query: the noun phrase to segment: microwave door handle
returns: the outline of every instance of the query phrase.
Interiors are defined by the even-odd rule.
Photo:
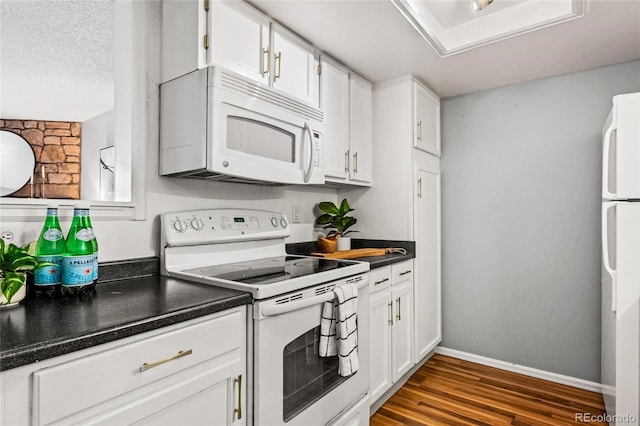
[[[305,133],[308,134],[309,139],[310,159],[308,167],[304,174],[304,183],[308,183],[310,179],[312,173],[315,160],[313,141],[311,130],[307,122],[305,122],[304,127]]]

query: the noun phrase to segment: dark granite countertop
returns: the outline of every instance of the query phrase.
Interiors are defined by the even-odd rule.
[[[6,370],[148,331],[252,302],[251,294],[247,293],[155,275],[99,283],[92,297],[73,299],[29,299],[19,306],[0,310],[0,371]]]
[[[382,256],[364,257],[353,259],[354,260],[368,262],[370,265],[370,269],[374,269],[390,265],[396,263],[415,258],[415,242],[411,241],[385,240],[363,239],[352,239],[352,249],[365,248],[404,248],[408,254],[403,254],[393,253]],[[287,244],[286,249],[288,254],[307,255],[318,250],[317,243],[313,241],[311,242],[295,243]]]

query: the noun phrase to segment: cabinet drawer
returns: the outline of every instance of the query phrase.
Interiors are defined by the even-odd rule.
[[[413,279],[414,270],[413,265],[413,260],[406,261],[392,265],[391,264],[392,282],[392,286]]]
[[[243,307],[229,312],[219,317],[186,326],[86,357],[36,371],[33,376],[33,416],[34,424],[47,424],[58,421],[100,403],[127,393],[190,368],[222,354],[237,350],[243,347],[245,337]]]
[[[369,271],[369,278],[370,294],[380,290],[387,288],[391,285],[391,266],[387,266],[376,269]]]

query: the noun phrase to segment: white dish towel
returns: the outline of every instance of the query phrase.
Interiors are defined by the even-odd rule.
[[[319,356],[324,357],[339,355],[338,372],[340,376],[349,376],[355,373],[359,368],[357,336],[357,299],[358,291],[355,284],[347,284],[333,289],[336,299],[323,303],[319,348]]]

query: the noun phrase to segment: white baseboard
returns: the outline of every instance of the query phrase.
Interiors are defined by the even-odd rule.
[[[561,384],[570,386],[598,393],[602,393],[602,385],[599,383],[546,371],[507,362],[448,348],[440,347],[435,347],[435,353],[500,369]]]

